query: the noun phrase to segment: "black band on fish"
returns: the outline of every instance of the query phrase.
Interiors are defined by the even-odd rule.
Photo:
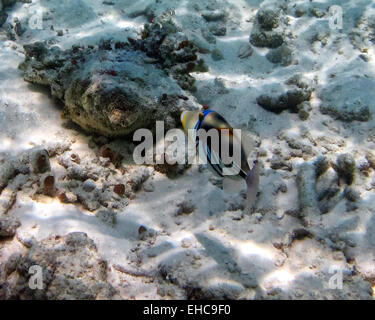
[[[204,119],[207,115],[215,111],[210,110],[207,110],[202,113],[199,114],[199,118],[194,128],[197,132],[202,127]],[[196,147],[197,147],[199,143],[199,138],[197,134],[196,139]]]

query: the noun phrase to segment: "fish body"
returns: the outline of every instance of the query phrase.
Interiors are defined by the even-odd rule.
[[[220,114],[212,110],[205,110],[201,111],[184,111],[181,115],[181,120],[185,133],[188,134],[188,129],[194,129],[196,133],[195,143],[197,148],[201,149],[200,155],[204,155],[212,171],[222,177],[227,176],[233,179],[241,178],[244,179],[247,185],[247,194],[248,206],[252,207],[255,203],[259,182],[259,168],[258,161],[254,161],[254,166],[250,168],[245,150],[241,140],[235,133],[234,129],[229,124]],[[200,137],[198,133],[201,129],[207,132],[212,129],[217,131],[219,139],[218,143],[213,143],[209,137],[204,141]],[[234,157],[231,163],[224,161],[224,152],[221,147],[222,143],[228,146],[229,154],[233,155],[235,150],[240,151],[240,157]]]

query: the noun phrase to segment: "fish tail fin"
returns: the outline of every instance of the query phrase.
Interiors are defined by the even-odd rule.
[[[258,160],[255,160],[254,163],[253,167],[247,175],[245,181],[246,181],[247,189],[245,207],[246,212],[252,213],[254,209],[256,201],[258,191],[259,187],[259,165]]]

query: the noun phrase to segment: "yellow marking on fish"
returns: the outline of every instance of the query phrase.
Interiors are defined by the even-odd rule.
[[[181,121],[184,129],[186,125],[186,120],[187,116],[186,118],[187,112],[188,111],[184,111],[181,115]]]

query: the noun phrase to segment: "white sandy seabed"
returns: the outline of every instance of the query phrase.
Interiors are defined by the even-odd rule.
[[[375,16],[375,5],[370,1],[280,1],[275,3],[283,5],[288,46],[292,49],[293,63],[288,66],[270,63],[265,56],[269,49],[256,48],[250,57],[239,59],[239,49],[248,44],[258,9],[262,6],[273,6],[271,1],[243,0],[234,1],[216,0],[206,2],[169,0],[151,1],[114,0],[110,6],[97,0],[48,1],[34,0],[30,4],[18,3],[7,9],[9,23],[17,16],[24,25],[35,12],[49,12],[49,19],[43,19],[44,29],[29,29],[12,41],[0,30],[0,152],[3,159],[34,146],[60,142],[70,144],[70,151],[89,161],[97,158],[97,147],[89,148],[90,136],[64,125],[59,108],[44,90],[24,81],[18,65],[24,58],[22,44],[45,39],[65,49],[76,43],[87,45],[109,36],[120,40],[140,31],[147,20],[144,14],[131,19],[131,14],[152,4],[157,15],[168,9],[175,10],[174,19],[191,39],[197,39],[211,50],[218,49],[222,54],[223,60],[214,60],[210,54],[201,54],[209,68],[209,72],[194,74],[197,81],[197,99],[220,113],[235,127],[248,129],[259,135],[261,160],[264,166],[257,209],[253,215],[243,215],[235,195],[228,195],[214,184],[215,180],[209,171],[193,166],[177,178],[171,179],[155,171],[126,207],[118,212],[115,227],[109,226],[81,206],[61,203],[57,198],[31,197],[32,188],[18,191],[16,202],[7,214],[17,216],[21,224],[14,239],[0,243],[0,262],[5,262],[12,253],[25,250],[19,239],[43,239],[51,235],[63,235],[75,231],[85,232],[95,243],[101,256],[108,261],[108,281],[118,290],[123,298],[154,299],[187,298],[186,287],[198,284],[206,296],[219,298],[266,299],[285,298],[289,299],[372,298],[375,281],[375,171],[371,168],[366,176],[358,173],[354,184],[361,197],[354,210],[348,210],[345,198],[321,218],[324,230],[338,230],[338,240],[324,241],[313,236],[294,239],[288,246],[279,246],[296,230],[303,228],[301,220],[289,212],[298,211],[297,168],[299,164],[324,154],[334,158],[343,153],[350,153],[359,165],[365,161],[366,152],[375,148],[375,120],[344,122],[322,114],[319,108],[322,102],[316,92],[332,84],[341,86],[340,97],[334,97],[339,103],[356,97],[371,104],[369,109],[374,113],[374,87],[356,86],[356,79],[368,79],[368,84],[374,84],[375,65],[374,44],[369,40],[375,30],[369,21]],[[315,84],[309,119],[302,121],[296,113],[284,112],[276,114],[266,111],[257,104],[256,99],[260,94],[278,90],[287,79],[300,72]],[[201,33],[209,25],[200,13],[210,9],[226,11],[226,35],[215,37],[215,43],[208,43]],[[141,269],[150,274],[162,268],[169,271],[165,279],[152,281],[146,276],[137,276],[118,271],[114,265]],[[329,29],[328,8],[336,3],[342,7],[344,15],[342,31]],[[311,154],[304,157],[287,156],[292,150],[284,137],[290,137],[311,148]],[[293,167],[292,171],[270,168],[272,157],[282,154]],[[328,284],[334,268],[344,270],[342,289],[331,289]],[[186,201],[193,204],[193,212],[177,215],[179,205]],[[150,238],[141,241],[138,234],[140,225],[155,232]],[[56,159],[51,159],[52,171],[58,176],[63,170]],[[323,15],[311,14],[311,8],[318,8]],[[306,13],[298,17],[293,13],[299,8]],[[98,181],[96,188],[103,188],[103,181]],[[58,29],[63,30],[63,36],[55,35]]]

